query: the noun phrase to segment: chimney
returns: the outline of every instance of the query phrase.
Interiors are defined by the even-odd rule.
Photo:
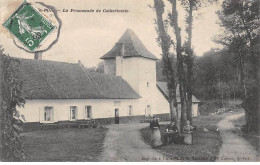
[[[42,52],[38,51],[37,50],[34,54],[34,59],[42,60]]]
[[[81,60],[78,60],[78,64],[82,65],[81,64]]]
[[[124,45],[123,43],[116,43],[116,45],[117,45],[119,49],[118,54],[116,57],[116,76],[119,76],[123,77],[123,70],[124,66],[123,65],[124,61],[123,57],[125,52]]]
[[[124,56],[125,52],[125,50],[124,43],[121,43],[120,56]]]
[[[124,43],[116,43],[116,47],[120,50],[116,53],[118,53],[117,56],[124,56],[125,52]]]

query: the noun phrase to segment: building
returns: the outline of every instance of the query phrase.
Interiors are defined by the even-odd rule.
[[[192,99],[192,116],[197,117],[195,116],[199,116],[199,111],[198,106],[200,102],[193,94]],[[161,81],[157,82],[157,86],[158,88],[167,100],[169,99],[168,93],[167,84],[166,82],[159,82]],[[178,90],[179,87],[178,86],[177,84],[177,99],[178,111],[179,109],[178,114],[181,114],[181,103],[180,96]],[[179,118],[181,117],[179,116],[178,116]]]
[[[100,58],[104,60],[104,74],[99,73],[87,72],[81,63],[75,64],[42,60],[36,60],[20,59],[20,77],[24,82],[22,92],[26,102],[24,108],[18,108],[20,114],[24,115],[26,122],[36,126],[41,123],[72,122],[94,118],[103,123],[109,124],[114,123],[126,123],[140,121],[143,116],[156,116],[162,119],[169,119],[169,104],[167,100],[167,93],[166,82],[156,82],[156,57],[148,51],[140,40],[132,30],[128,29],[110,51]],[[195,117],[198,113],[198,101],[194,96],[193,113]]]

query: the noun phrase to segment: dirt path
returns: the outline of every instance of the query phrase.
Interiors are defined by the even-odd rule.
[[[147,123],[141,124],[142,123],[138,124],[128,124],[112,125],[108,126],[109,130],[106,137],[104,144],[104,148],[103,152],[100,157],[99,161],[125,161],[129,162],[138,161],[163,161],[163,155],[159,153],[144,142],[141,138],[142,138],[139,132],[139,129],[149,126],[148,125]]]
[[[259,161],[259,155],[250,144],[250,143],[241,137],[240,137],[236,135],[232,132],[236,129],[231,120],[235,120],[243,116],[244,116],[244,112],[242,113],[241,113],[229,115],[218,123],[218,126],[221,132],[221,136],[223,141],[223,143],[218,156],[218,160],[216,161]]]

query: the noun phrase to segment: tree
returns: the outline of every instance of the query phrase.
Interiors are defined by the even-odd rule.
[[[173,29],[175,35],[176,41],[176,46],[177,64],[177,74],[179,82],[179,91],[181,103],[181,121],[180,126],[181,128],[186,124],[187,116],[186,112],[187,106],[186,92],[185,83],[185,77],[184,64],[183,51],[181,37],[181,28],[179,27],[178,20],[177,1],[175,0],[169,0],[169,1],[171,4],[172,9],[171,13],[169,13],[170,24]]]
[[[20,81],[18,76],[19,64],[19,60],[11,58],[3,54],[3,48],[0,52],[0,62],[1,66],[0,70],[1,78],[1,85],[0,110],[1,108],[0,117],[0,124],[1,128],[0,131],[1,135],[0,140],[1,144],[0,145],[0,155],[2,161],[24,161],[25,157],[23,147],[22,137],[21,137],[20,133],[22,130],[22,124],[24,119],[19,113],[16,109],[16,106],[23,106],[25,102],[21,95],[22,82]]]
[[[257,75],[259,67],[259,52],[255,51],[256,45],[259,45],[259,33],[258,29],[260,24],[260,0],[224,0],[222,5],[222,9],[218,13],[221,24],[224,28],[225,34],[219,37],[218,42],[224,45],[232,52],[237,56],[239,62],[238,66],[239,66],[242,83],[243,88],[244,92],[244,100],[243,105],[248,105],[247,102],[249,102],[249,96],[252,96],[252,93],[255,90],[249,89],[259,84],[259,79]],[[253,126],[258,123],[257,118],[251,116],[253,113],[250,112],[258,112],[257,106],[244,106],[246,115],[247,122],[246,126],[248,131],[255,130]],[[254,85],[247,86],[246,83],[249,79]],[[258,94],[253,96],[258,97]],[[255,109],[249,109],[249,107],[253,108]],[[249,90],[251,93],[248,93]],[[250,97],[251,99],[254,97]]]
[[[238,85],[237,81],[229,81],[228,84],[231,97],[233,93],[233,99],[235,102],[236,98],[236,92],[237,94],[239,90],[240,91],[239,85]]]
[[[185,9],[187,13],[186,23],[187,24],[186,29],[186,30],[188,34],[188,39],[186,43],[184,44],[184,48],[187,55],[188,55],[186,59],[187,67],[187,84],[186,82],[187,88],[186,86],[187,94],[187,118],[192,124],[192,105],[193,85],[193,70],[194,56],[192,46],[192,38],[193,18],[193,13],[194,9],[195,11],[197,10],[204,5],[208,4],[212,4],[213,2],[217,2],[217,0],[209,0],[205,1],[201,0],[180,0],[182,5]]]
[[[245,59],[248,59],[251,67],[249,68],[252,76],[255,80],[257,78],[258,58],[256,53],[254,53],[254,46],[256,42],[258,34],[257,30],[260,24],[259,17],[259,10],[260,2],[257,0],[249,0],[251,1],[243,0],[225,0],[222,5],[222,9],[218,13],[219,18],[221,22],[221,26],[224,26],[225,32],[223,36],[219,36],[218,42],[228,47],[232,52],[236,54],[239,60],[239,66],[244,92],[244,97],[247,98],[247,89],[245,81],[246,81],[245,72]]]
[[[219,93],[220,93],[221,97],[221,102],[223,108],[224,102],[224,95],[228,93],[229,89],[228,85],[225,83],[221,82],[217,84],[217,88]]]
[[[228,93],[232,93],[233,97],[235,93],[237,99],[241,99],[242,94],[241,87],[239,87],[240,75],[238,71],[239,66],[238,65],[238,60],[235,55],[230,52],[229,50],[225,49],[221,50],[213,49],[204,54],[203,56],[196,57],[194,61],[194,93],[200,100],[204,100],[221,99],[218,94],[218,90],[217,86],[220,82],[226,84],[230,87],[227,90]],[[248,84],[250,81],[245,82]]]
[[[171,117],[171,121],[177,122],[176,123],[180,130],[177,115],[177,106],[176,91],[176,87],[174,69],[172,65],[172,62],[170,58],[170,54],[169,52],[171,45],[171,41],[170,37],[167,33],[165,25],[163,18],[164,9],[165,5],[163,1],[161,0],[154,0],[154,7],[156,12],[156,16],[157,20],[156,19],[157,27],[158,38],[157,40],[162,50],[163,62],[163,72],[166,76],[168,81],[167,85],[169,93],[169,100]]]
[[[181,103],[181,127],[186,124],[187,116],[188,114],[188,118],[192,123],[192,89],[193,83],[192,85],[193,70],[192,72],[193,66],[193,51],[191,47],[192,37],[193,9],[197,10],[202,4],[202,0],[180,0],[184,7],[185,5],[187,12],[188,10],[187,25],[188,40],[183,48],[182,44],[181,29],[179,26],[178,21],[177,0],[168,0],[171,5],[171,12],[168,14],[169,18],[164,21],[162,17],[164,12],[164,8],[165,4],[162,0],[159,1],[154,1],[156,11],[157,19],[157,23],[160,41],[163,53],[165,55],[167,54],[163,51],[169,52],[170,44],[171,44],[176,48],[177,62],[177,74],[179,86],[179,90]],[[171,40],[167,32],[164,24],[170,22],[170,27],[172,28],[175,35],[175,41]],[[189,57],[185,59],[184,54],[185,49]],[[185,60],[187,65],[187,75],[185,69]],[[163,35],[164,36],[168,37],[168,39],[162,39]],[[209,2],[216,1],[217,0],[212,0]],[[164,60],[166,59],[164,55]]]

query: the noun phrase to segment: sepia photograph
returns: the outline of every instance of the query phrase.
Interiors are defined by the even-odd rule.
[[[260,0],[72,0],[0,0],[0,162],[7,162],[208,162],[260,162],[260,157],[260,64]]]

